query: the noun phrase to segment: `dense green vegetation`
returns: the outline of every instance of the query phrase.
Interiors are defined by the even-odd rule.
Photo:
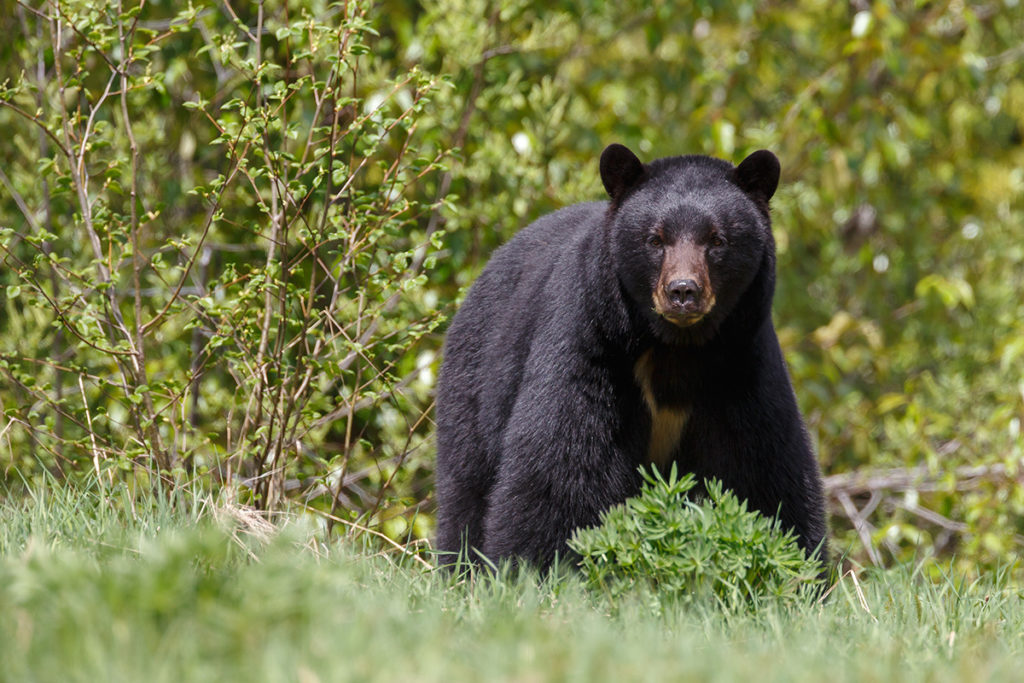
[[[779,254],[776,324],[829,482],[836,549],[865,565],[952,555],[963,571],[993,570],[1020,547],[1024,499],[1018,480],[1024,413],[1024,170],[1023,6],[1014,0],[987,2],[550,2],[474,0],[266,0],[260,3],[154,0],[17,1],[0,21],[0,286],[0,467],[9,499],[90,471],[102,487],[171,490],[184,484],[260,509],[315,513],[327,528],[373,529],[401,541],[430,537],[432,520],[431,393],[445,321],[495,245],[542,212],[601,195],[595,160],[606,143],[622,141],[646,157],[699,151],[734,160],[759,147],[772,148],[783,161],[783,185],[773,202]],[[927,656],[942,657],[946,633],[915,631]],[[896,659],[885,628],[851,626]],[[602,643],[614,626],[586,620]],[[769,641],[753,638],[751,655],[771,653]]]
[[[689,602],[717,602],[729,611],[759,611],[770,605],[789,605],[807,602],[807,592],[819,589],[816,579],[824,573],[822,563],[805,555],[792,531],[781,530],[781,522],[754,511],[716,480],[705,482],[705,496],[691,496],[698,482],[692,473],[680,477],[674,464],[666,477],[657,470],[643,472],[642,493],[603,513],[600,526],[577,530],[569,544],[580,556],[579,564],[586,586],[606,596],[613,605],[624,595],[632,595],[638,586],[648,587],[655,600],[678,604]]]
[[[913,681],[1018,680],[1024,630],[1019,591],[1002,571],[972,583],[950,576],[936,583],[903,568],[842,579],[824,605],[813,602],[788,609],[766,608],[755,615],[726,612],[706,603],[674,608],[640,599],[620,604],[614,611],[571,576],[558,581],[480,577],[472,584],[432,574],[400,553],[368,556],[341,544],[323,545],[301,527],[289,526],[276,538],[254,530],[233,509],[178,492],[177,506],[133,499],[121,486],[107,497],[56,485],[41,497],[0,506],[0,681],[275,681],[624,680]]]

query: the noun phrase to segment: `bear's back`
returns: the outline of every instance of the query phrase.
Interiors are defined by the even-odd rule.
[[[573,205],[543,216],[518,232],[504,245],[495,251],[474,288],[494,286],[492,303],[498,300],[517,300],[520,294],[530,296],[527,301],[534,302],[529,290],[549,277],[559,261],[576,253],[593,239],[599,239],[602,219],[607,210],[608,202],[587,202]]]
[[[495,252],[484,270],[473,285],[453,321],[448,339],[472,339],[475,345],[500,349],[506,357],[511,350],[514,356],[516,344],[528,338],[558,297],[549,287],[553,274],[566,266],[567,262],[588,258],[600,239],[602,219],[607,209],[607,202],[592,202],[573,205],[542,217],[522,230]],[[459,333],[452,335],[451,331],[466,327],[472,328],[472,338]],[[461,349],[447,349],[446,360],[457,354]],[[559,288],[565,288],[567,283],[560,283]]]
[[[557,272],[573,268],[573,262],[588,259],[599,244],[607,202],[592,202],[573,205],[544,216],[521,230],[496,252],[471,288],[448,330],[442,369],[437,388],[439,429],[468,429],[476,439],[492,442],[498,441],[512,408],[539,327],[559,318],[558,308],[574,295],[563,282],[556,285]],[[449,417],[456,414],[461,425],[449,425]]]

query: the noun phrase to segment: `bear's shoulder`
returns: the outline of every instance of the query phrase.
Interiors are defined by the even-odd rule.
[[[475,299],[486,298],[490,314],[506,317],[505,306],[514,305],[514,316],[535,316],[543,305],[549,305],[566,293],[574,281],[580,276],[579,269],[596,261],[595,252],[602,238],[602,226],[608,202],[589,202],[572,205],[541,217],[520,231],[494,253],[472,289],[476,290]]]
[[[518,232],[504,245],[496,251],[488,265],[489,270],[493,264],[500,265],[510,258],[517,260],[528,254],[531,261],[544,260],[549,254],[553,256],[563,252],[566,246],[579,241],[599,231],[608,206],[607,201],[598,201],[574,204],[542,216]]]

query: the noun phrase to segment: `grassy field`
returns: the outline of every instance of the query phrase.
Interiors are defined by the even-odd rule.
[[[660,610],[643,597],[612,610],[574,580],[482,579],[469,586],[426,571],[419,562],[398,554],[374,555],[316,543],[313,531],[297,519],[275,533],[236,510],[198,500],[141,503],[127,495],[56,489],[43,495],[0,505],[0,681],[432,681],[436,680],[709,681],[934,681],[1019,680],[1024,640],[1024,617],[1019,590],[1003,573],[970,583],[951,577],[928,581],[910,568],[843,578],[827,602],[785,612],[770,610],[753,615],[725,615],[711,606]]]

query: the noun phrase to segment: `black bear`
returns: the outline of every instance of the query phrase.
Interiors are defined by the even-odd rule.
[[[455,553],[470,547],[470,554],[548,566],[557,553],[570,554],[566,543],[575,528],[595,525],[603,511],[640,491],[639,466],[648,463],[718,480],[766,516],[778,513],[785,527],[794,529],[805,552],[824,551],[825,519],[821,477],[797,404],[770,315],[775,281],[775,249],[768,204],[777,187],[781,166],[771,151],[756,151],[737,165],[699,154],[665,158],[644,165],[626,146],[612,144],[600,156],[600,175],[611,201],[577,204],[538,219],[496,252],[467,295],[448,332],[436,396],[438,549]]]

